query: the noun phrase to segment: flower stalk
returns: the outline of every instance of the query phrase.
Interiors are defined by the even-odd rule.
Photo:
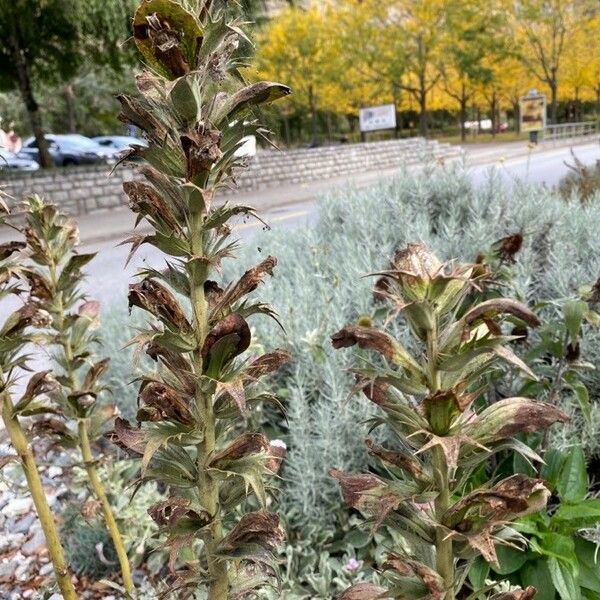
[[[80,254],[75,251],[80,238],[76,225],[61,214],[54,205],[44,203],[38,196],[32,196],[24,202],[26,221],[23,231],[26,242],[25,250],[30,260],[19,269],[19,276],[29,285],[29,302],[45,312],[48,318],[35,332],[36,341],[58,351],[52,356],[59,386],[48,394],[48,402],[37,407],[38,414],[46,414],[46,421],[42,420],[36,425],[58,443],[64,446],[78,449],[94,496],[100,504],[106,527],[112,539],[119,562],[125,590],[131,595],[135,591],[130,565],[120,531],[96,467],[97,460],[92,449],[92,441],[101,435],[114,411],[99,406],[98,398],[106,389],[101,380],[109,365],[108,359],[95,361],[93,349],[99,342],[97,336],[99,303],[87,298],[80,288],[84,277],[82,269],[94,258],[95,254]]]
[[[368,453],[381,464],[386,477],[373,474],[352,475],[333,469],[330,474],[339,481],[345,501],[364,515],[373,531],[384,525],[398,532],[406,542],[404,550],[390,552],[383,567],[387,588],[363,583],[351,587],[341,596],[342,600],[371,600],[388,597],[426,597],[438,600],[455,600],[463,591],[468,570],[478,556],[497,564],[496,545],[510,543],[511,532],[506,523],[544,507],[550,494],[541,480],[516,475],[473,490],[472,473],[497,453],[510,449],[532,460],[542,460],[529,448],[512,437],[518,433],[544,430],[552,424],[569,420],[556,406],[524,398],[509,398],[485,407],[487,376],[502,361],[535,378],[530,369],[510,350],[508,343],[515,338],[502,333],[503,323],[522,328],[537,327],[541,322],[527,306],[505,297],[477,301],[478,265],[443,264],[423,244],[410,244],[395,255],[388,270],[380,273],[375,289],[375,300],[390,302],[390,315],[402,314],[417,345],[422,345],[422,353],[414,356],[390,334],[370,325],[348,326],[332,336],[334,348],[356,346],[380,354],[380,360],[354,369],[357,379],[356,391],[361,390],[384,414],[374,422],[389,426],[396,444],[390,449],[366,440]],[[502,600],[523,600],[534,596],[534,588],[502,594]],[[474,598],[486,590],[473,590]]]
[[[48,371],[34,373],[28,380],[24,391],[16,403],[12,400],[16,395],[15,384],[25,371],[29,371],[29,355],[25,354],[27,346],[35,341],[34,329],[48,324],[49,315],[34,302],[28,301],[7,317],[0,329],[0,373],[1,415],[11,443],[16,453],[14,460],[22,466],[36,511],[40,520],[48,551],[53,567],[57,584],[65,600],[78,600],[55,522],[42,484],[33,451],[20,419],[37,414],[41,398],[56,388],[58,384]],[[20,297],[24,292],[20,284],[22,262],[20,254],[27,244],[19,241],[0,244],[0,299],[12,296]],[[0,199],[1,218],[2,224],[9,211]]]
[[[234,256],[237,242],[230,240],[233,218],[255,214],[250,207],[218,203],[219,191],[235,186],[235,175],[246,163],[237,153],[247,135],[266,136],[255,114],[257,106],[288,95],[288,87],[273,82],[246,83],[239,67],[244,65],[239,48],[242,40],[248,41],[230,3],[224,0],[178,1],[142,0],[134,16],[134,40],[149,69],[137,76],[138,96],[120,96],[121,120],[140,128],[149,146],[132,148],[130,155],[145,159],[139,170],[144,179],[123,184],[132,210],[153,229],[149,235],[131,236],[132,254],[143,244],[151,244],[167,256],[165,269],[145,268],[129,290],[129,305],[147,313],[151,320],[132,342],[154,361],[154,368],[140,375],[138,427],[118,418],[109,438],[141,461],[141,484],[155,479],[168,489],[168,499],[148,508],[170,547],[169,567],[176,587],[186,593],[201,586],[212,600],[249,596],[256,589],[271,582],[277,567],[271,551],[283,538],[278,516],[267,511],[267,483],[277,470],[283,454],[262,433],[247,431],[248,417],[258,403],[276,400],[258,383],[260,378],[276,370],[290,358],[285,351],[277,350],[250,361],[243,357],[253,341],[247,320],[256,315],[276,316],[268,305],[251,299],[250,295],[277,265],[273,256],[247,271],[237,282],[219,284],[221,261]],[[181,561],[182,550],[192,550],[197,561]]]

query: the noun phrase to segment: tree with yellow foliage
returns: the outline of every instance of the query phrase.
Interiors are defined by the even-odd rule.
[[[557,123],[559,85],[561,76],[564,72],[563,65],[569,48],[585,26],[590,17],[591,2],[587,0],[518,0],[514,6],[514,25],[516,37],[521,45],[521,59],[535,77],[550,90],[550,119],[552,123]]]
[[[305,10],[293,7],[283,10],[278,17],[267,24],[258,36],[258,68],[262,78],[288,82],[293,91],[293,102],[307,110],[311,116],[313,142],[317,137],[318,108],[344,114],[346,109],[338,82],[342,73],[339,40],[328,14],[330,9],[312,6]]]

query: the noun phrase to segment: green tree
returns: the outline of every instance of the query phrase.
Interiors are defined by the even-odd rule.
[[[55,85],[61,83],[68,84],[87,60],[115,69],[121,67],[123,52],[117,40],[126,38],[130,0],[0,0],[0,37],[4,42],[0,47],[0,90],[18,90],[27,111],[29,121],[39,148],[40,161],[43,167],[49,167],[53,164],[45,141],[40,106],[36,96],[36,86]]]

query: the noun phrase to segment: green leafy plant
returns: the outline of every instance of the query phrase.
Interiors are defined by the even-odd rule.
[[[127,555],[117,523],[102,483],[97,472],[97,461],[91,444],[101,436],[108,422],[114,418],[114,410],[109,406],[99,406],[98,397],[108,390],[101,380],[109,365],[109,359],[98,360],[94,355],[94,348],[99,342],[97,331],[99,324],[99,303],[88,299],[82,290],[83,268],[94,258],[95,254],[79,254],[76,249],[79,239],[77,226],[58,211],[56,206],[44,203],[38,196],[32,196],[23,203],[26,222],[23,230],[26,242],[27,261],[18,269],[18,275],[29,285],[29,302],[48,314],[48,322],[36,332],[36,342],[53,351],[52,358],[59,387],[44,398],[32,399],[27,404],[27,414],[45,416],[36,422],[36,430],[51,437],[65,448],[78,448],[95,499],[99,502],[105,523],[118,556],[125,589],[132,594],[134,587]]]
[[[520,519],[513,527],[528,538],[528,548],[524,553],[506,547],[499,552],[499,565],[478,564],[469,576],[476,585],[488,577],[509,577],[514,584],[533,585],[538,589],[536,600],[555,600],[596,599],[600,593],[600,563],[596,545],[585,538],[584,531],[597,527],[600,520],[600,499],[588,496],[589,485],[585,457],[580,446],[576,446],[566,451],[551,449],[546,452],[541,475],[553,494],[546,511]]]
[[[533,450],[513,436],[519,433],[542,430],[557,422],[567,422],[569,417],[554,406],[522,397],[506,398],[485,407],[486,376],[502,361],[535,376],[507,345],[515,338],[502,332],[503,321],[524,328],[540,326],[537,316],[526,306],[509,298],[494,298],[473,304],[468,295],[477,285],[477,269],[472,265],[443,264],[423,244],[412,244],[396,252],[389,269],[381,273],[374,290],[376,298],[392,303],[387,321],[402,313],[420,352],[412,354],[390,334],[374,326],[370,317],[361,318],[359,324],[345,327],[331,337],[334,349],[354,346],[380,354],[379,361],[361,355],[361,365],[354,370],[357,377],[356,391],[362,391],[382,412],[372,420],[372,426],[388,425],[395,447],[383,447],[370,438],[366,442],[368,452],[382,464],[382,477],[372,473],[356,475],[333,469],[330,474],[339,481],[345,501],[366,516],[373,531],[384,525],[401,533],[406,543],[392,549],[383,565],[386,586],[364,583],[351,586],[341,597],[346,599],[405,598],[433,598],[437,600],[454,600],[462,589],[470,568],[478,555],[492,563],[498,563],[496,545],[515,543],[519,536],[507,524],[523,515],[537,512],[544,508],[550,493],[543,481],[518,474],[469,490],[469,477],[497,453],[510,449],[531,460],[540,460]],[[495,594],[494,599],[526,600],[533,597],[536,589],[530,586],[525,589]],[[476,589],[473,598],[487,590]]]
[[[288,95],[288,87],[268,82],[246,84],[240,72],[239,43],[244,37],[239,21],[230,17],[226,0],[142,0],[134,17],[134,40],[149,69],[136,77],[140,97],[120,96],[121,119],[142,129],[149,146],[131,150],[147,162],[139,170],[144,179],[123,184],[133,211],[153,228],[152,234],[131,237],[132,253],[143,243],[154,245],[167,256],[166,269],[145,268],[138,283],[130,285],[129,304],[148,312],[154,319],[133,340],[156,362],[156,370],[140,375],[138,429],[118,418],[111,439],[141,458],[141,483],[155,479],[168,487],[168,497],[148,510],[166,536],[171,550],[170,567],[177,576],[174,588],[185,594],[204,584],[211,600],[241,597],[269,581],[277,568],[270,552],[284,538],[277,514],[266,511],[268,501],[264,478],[275,474],[286,450],[261,434],[245,430],[247,416],[258,403],[275,400],[257,383],[260,377],[274,371],[289,358],[287,352],[275,351],[251,360],[242,358],[252,339],[247,319],[256,314],[275,316],[269,305],[246,298],[274,269],[277,259],[269,257],[243,275],[238,281],[223,287],[210,278],[236,250],[228,221],[254,213],[248,206],[217,204],[217,192],[234,182],[235,169],[244,165],[236,153],[246,135],[266,135],[253,114],[257,105]]]
[[[27,353],[29,344],[36,341],[36,329],[49,326],[51,316],[32,299],[26,297],[26,301],[7,317],[0,329],[0,391],[2,395],[2,418],[16,455],[3,458],[0,467],[11,461],[21,463],[35,507],[43,530],[49,555],[53,565],[57,584],[65,600],[76,600],[77,596],[71,580],[71,575],[54,519],[46,498],[33,452],[21,421],[25,417],[37,414],[35,407],[41,397],[57,389],[59,384],[48,371],[36,372],[29,378],[23,392],[15,403],[12,398],[18,393],[16,386],[24,371],[30,370],[29,366],[31,357]],[[22,262],[19,254],[26,246],[25,242],[20,240],[0,244],[0,300],[12,296],[20,297],[24,293],[19,276]],[[6,206],[2,202],[2,222],[7,211]]]
[[[83,520],[80,511],[73,507],[69,507],[62,515],[63,522],[60,530],[61,536],[64,541],[66,554],[72,569],[79,576],[86,576],[94,580],[98,580],[106,576],[112,575],[118,568],[118,558],[111,538],[102,519],[93,515]]]

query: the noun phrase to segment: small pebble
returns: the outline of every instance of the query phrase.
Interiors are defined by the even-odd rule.
[[[21,547],[21,552],[26,556],[30,556],[39,553],[46,548],[46,543],[43,531],[40,529],[36,529],[34,532],[32,537]]]
[[[14,498],[9,501],[2,509],[2,514],[6,517],[14,517],[18,515],[22,515],[28,512],[32,509],[32,501],[30,497],[23,497],[21,498]]]
[[[31,514],[26,515],[18,520],[11,526],[8,527],[9,531],[14,534],[23,533],[28,533],[32,525],[36,518],[34,514],[30,513]]]

